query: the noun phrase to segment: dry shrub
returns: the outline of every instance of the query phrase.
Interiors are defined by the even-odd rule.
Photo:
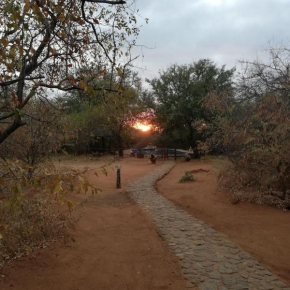
[[[51,153],[55,153],[61,145],[64,139],[65,132],[63,124],[63,117],[60,112],[55,109],[48,104],[38,101],[32,101],[27,107],[26,124],[18,129],[18,130],[2,143],[0,145],[0,157],[3,163],[4,159],[14,160],[18,160],[27,165],[27,172],[32,176],[35,170],[39,170],[42,165],[48,158]],[[4,128],[0,123],[0,131]],[[0,165],[0,171],[1,169],[1,163]],[[1,171],[0,173],[0,179],[1,177]]]
[[[63,173],[58,172],[48,158],[50,153],[56,151],[60,144],[62,139],[60,117],[59,113],[44,103],[34,101],[28,106],[27,111],[29,115],[26,126],[22,127],[0,145],[0,267],[7,261],[35,248],[44,246],[52,240],[58,239],[63,236],[63,229],[74,221],[75,217],[70,213],[75,205],[67,197],[68,192],[92,190],[96,194],[96,190],[82,175],[86,172],[74,171]],[[61,204],[66,205],[65,209],[59,209]]]
[[[286,47],[271,48],[269,49],[270,57],[269,63],[253,62],[244,62],[245,70],[241,75],[232,94],[212,93],[208,96],[205,105],[212,110],[215,117],[211,125],[214,132],[211,138],[207,140],[207,150],[211,152],[223,152],[231,162],[231,167],[222,174],[222,183],[233,192],[233,203],[240,200],[261,203],[268,203],[278,205],[286,208],[290,207],[290,87],[290,50]]]
[[[95,195],[99,189],[95,188],[85,177],[87,170],[79,171],[74,169],[64,172],[60,172],[55,169],[52,164],[46,163],[34,170],[34,175],[27,174],[30,167],[26,164],[19,161],[6,160],[6,162],[1,164],[0,193],[0,268],[6,262],[34,249],[45,246],[53,240],[57,240],[64,237],[64,229],[69,226],[73,225],[77,218],[77,213],[78,205],[71,201],[68,195],[69,192],[73,193],[90,192]]]
[[[13,203],[2,200],[0,203],[0,222],[2,235],[2,239],[0,241],[0,266],[3,266],[5,262],[22,255],[23,253],[30,252],[32,249],[46,246],[51,241],[63,238],[63,230],[71,220],[69,216],[55,209],[55,201],[45,193],[40,193],[20,198]]]
[[[224,168],[219,174],[219,186],[229,191],[231,194],[230,201],[234,204],[241,202],[253,203],[258,204],[265,204],[274,205],[285,209],[289,207],[290,203],[290,197],[289,193],[284,199],[283,197],[283,193],[279,191],[274,192],[272,189],[268,190],[263,186],[261,179],[254,176],[247,170],[242,170],[238,167],[232,164]],[[265,183],[269,183],[266,180]]]

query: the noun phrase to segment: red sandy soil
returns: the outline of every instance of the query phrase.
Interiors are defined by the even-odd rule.
[[[158,182],[158,189],[162,194],[194,216],[204,221],[217,230],[223,233],[232,241],[251,254],[267,268],[282,278],[290,286],[290,211],[286,212],[280,209],[264,205],[258,205],[241,203],[234,205],[230,202],[230,197],[229,192],[218,190],[217,179],[217,175],[222,161],[205,161],[193,160],[190,162],[179,162],[167,176]],[[183,176],[185,171],[197,170],[195,169],[204,169],[210,172],[193,173],[197,178],[197,182],[183,183],[178,183],[179,179]]]
[[[122,189],[116,189],[116,170],[113,165],[108,171],[108,176],[100,174],[98,178],[91,171],[89,178],[95,185],[103,189],[103,193],[98,194],[85,208],[81,210],[82,216],[76,227],[70,234],[75,240],[75,244],[71,241],[63,244],[53,244],[48,248],[40,250],[7,265],[0,274],[0,289],[40,290],[128,290],[144,289],[173,290],[185,290],[185,284],[177,257],[169,252],[164,241],[157,235],[152,220],[136,205],[132,203],[123,189],[131,181],[151,170],[156,166],[149,164],[147,160],[139,160],[132,158],[121,161]],[[97,168],[105,162],[84,160],[80,161],[69,160],[60,162],[59,166],[72,166],[79,169],[84,167]]]

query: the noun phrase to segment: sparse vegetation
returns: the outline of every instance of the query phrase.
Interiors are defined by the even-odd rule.
[[[69,193],[82,192],[96,194],[99,190],[91,185],[85,177],[86,171],[71,170],[66,172],[61,172],[55,169],[52,163],[39,165],[33,173],[29,172],[29,167],[26,163],[22,163],[18,160],[12,161],[11,159],[1,163],[1,170],[5,169],[0,180],[0,267],[7,261],[39,247],[47,245],[50,241],[65,237],[64,230],[68,225],[73,225],[76,216],[72,214],[77,205],[71,199]]]
[[[148,82],[153,91],[142,90],[141,78],[133,70],[131,52],[139,32],[135,11],[124,1],[44,1],[4,0],[0,10],[0,67],[1,71],[0,80],[0,265],[34,248],[45,246],[48,242],[65,236],[63,231],[73,220],[72,210],[75,205],[67,195],[71,192],[96,194],[98,190],[86,178],[86,171],[58,172],[49,160],[49,155],[60,151],[66,146],[76,153],[93,153],[97,156],[104,152],[117,153],[123,158],[123,149],[134,143],[140,148],[153,141],[162,146],[187,149],[193,147],[193,154],[185,154],[185,161],[190,161],[192,156],[200,157],[206,153],[226,156],[228,165],[220,174],[220,184],[232,192],[232,203],[242,201],[273,204],[286,208],[290,207],[290,52],[288,47],[270,48],[270,63],[244,62],[245,70],[234,80],[235,70],[217,66],[213,61],[206,59],[183,65],[173,65]],[[150,120],[153,133],[147,135],[134,132],[133,125],[137,118]],[[197,181],[195,174],[207,171],[199,169],[195,171],[186,171],[178,183]],[[157,157],[152,154],[150,160],[155,165]]]
[[[183,183],[188,182],[196,181],[197,179],[194,175],[189,172],[191,171],[185,171],[185,173],[181,178],[179,181],[179,183]]]
[[[15,257],[32,248],[42,246],[50,240],[63,235],[62,230],[71,220],[72,216],[63,212],[71,212],[75,204],[68,197],[69,192],[90,192],[94,194],[99,190],[91,185],[85,177],[86,171],[58,172],[49,160],[50,155],[59,151],[65,139],[92,135],[92,130],[88,132],[75,121],[73,130],[67,125],[68,111],[80,112],[88,104],[99,104],[99,110],[87,115],[87,124],[96,129],[100,119],[105,120],[106,125],[114,129],[119,141],[118,147],[122,150],[121,134],[124,130],[124,125],[130,117],[128,107],[131,100],[137,97],[136,90],[130,90],[130,81],[138,83],[133,76],[129,78],[132,45],[139,33],[139,29],[135,12],[122,1],[28,1],[21,0],[17,1],[3,0],[0,9],[0,49],[1,53],[0,64],[1,73],[0,78],[0,266],[5,261]],[[65,92],[68,96],[67,102],[63,102]],[[92,118],[93,113],[99,114],[98,118]],[[65,209],[58,210],[61,205],[66,205]]]
[[[290,89],[289,85],[290,79],[290,56],[289,49],[285,47],[269,48],[270,58],[270,63],[252,62],[244,62],[243,64],[246,68],[236,85],[235,95],[214,93],[207,96],[207,106],[215,113],[215,120],[212,124],[211,129],[214,137],[208,139],[206,143],[209,152],[221,152],[230,159],[231,165],[222,175],[222,183],[233,191],[235,203],[239,200],[274,204],[286,207],[290,206],[290,122]]]

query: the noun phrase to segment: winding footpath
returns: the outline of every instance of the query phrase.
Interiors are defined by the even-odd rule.
[[[168,161],[148,174],[132,182],[127,189],[128,192],[134,201],[146,210],[153,218],[159,235],[168,243],[169,249],[179,257],[183,273],[187,280],[186,285],[187,288],[206,290],[215,290],[230,289],[234,290],[247,289],[257,289],[262,290],[279,289],[290,290],[290,288],[276,276],[267,270],[246,252],[231,242],[224,236],[203,222],[192,216],[176,206],[157,192],[154,187],[157,181],[170,171],[174,167],[174,162]]]

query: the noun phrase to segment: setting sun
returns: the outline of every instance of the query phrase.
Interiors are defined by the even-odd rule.
[[[152,125],[150,124],[143,124],[139,122],[137,122],[133,127],[136,129],[140,130],[145,132],[150,130],[152,127]]]

